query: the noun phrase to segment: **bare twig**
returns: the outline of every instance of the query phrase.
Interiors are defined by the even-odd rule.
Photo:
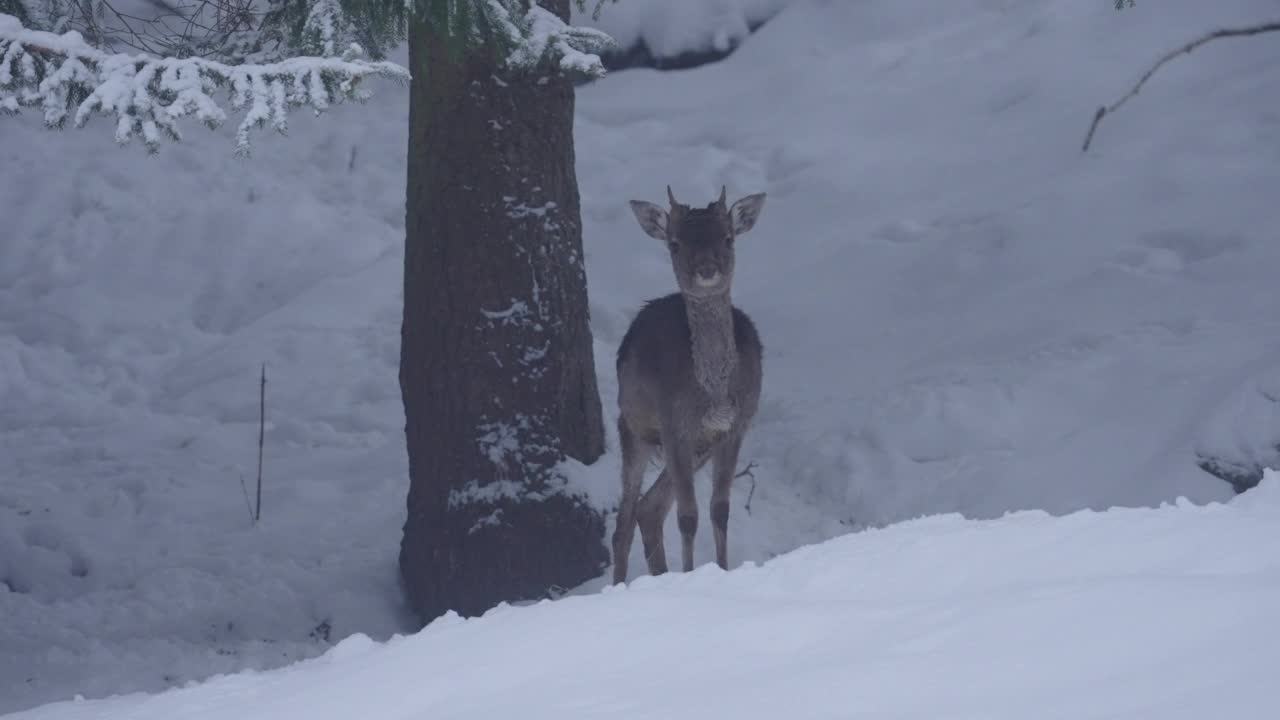
[[[249,495],[245,481],[244,474],[240,472],[240,482],[242,489],[243,495],[249,515],[252,523],[256,523],[254,511],[252,503],[249,497]]]
[[[742,477],[751,477],[751,485],[747,499],[745,503],[744,508],[749,516],[751,513],[751,503],[756,487],[756,478],[754,471],[757,465],[754,461],[750,461],[744,469],[735,474],[734,478],[735,480]]]
[[[258,443],[258,466],[257,471],[256,506],[254,517],[255,525],[260,519],[262,500],[262,475],[265,428],[265,387],[266,383],[265,372],[265,363],[263,363],[260,384],[260,423]]]
[[[71,0],[67,28],[81,31],[90,45],[102,50],[116,52],[122,47],[157,56],[231,58],[228,54],[235,51],[229,45],[237,32],[258,30],[266,16],[258,4],[259,0],[146,0],[150,7],[131,12],[118,8],[113,0]]]
[[[1188,54],[1199,47],[1216,39],[1238,37],[1247,37],[1280,30],[1280,20],[1241,28],[1221,29],[1207,33],[1181,47],[1169,52],[1158,60],[1139,80],[1128,93],[1109,106],[1100,106],[1096,112],[1082,147],[1082,153],[1088,151],[1098,125],[1105,116],[1116,111],[1131,98],[1137,95],[1150,78],[1164,65],[1181,55]]]

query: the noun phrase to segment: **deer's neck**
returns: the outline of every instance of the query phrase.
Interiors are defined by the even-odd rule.
[[[693,367],[695,379],[711,398],[713,406],[723,406],[728,400],[729,380],[737,361],[731,302],[728,293],[710,298],[694,298],[686,296],[686,308],[691,334]]]

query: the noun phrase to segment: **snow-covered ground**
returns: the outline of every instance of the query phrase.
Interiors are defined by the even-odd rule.
[[[691,574],[640,579],[625,589],[520,608],[501,607],[470,621],[447,615],[418,634],[377,645],[365,636],[349,637],[323,657],[265,673],[243,673],[155,696],[142,695],[50,705],[13,716],[13,720],[207,720],[487,718],[778,718],[980,718],[987,720],[1126,718],[1265,720],[1274,717],[1274,669],[1280,658],[1280,626],[1273,614],[1280,597],[1280,556],[1260,549],[1273,546],[1280,517],[1280,473],[1272,473],[1258,489],[1226,505],[1081,512],[1059,519],[1034,510],[983,522],[942,515],[839,538],[727,574],[710,564]]]
[[[1207,29],[1275,16],[1273,0],[1167,0],[1116,13],[1111,3],[1070,0],[795,0],[724,62],[684,72],[625,71],[579,91],[577,141],[597,363],[608,417],[614,416],[613,351],[638,303],[675,287],[663,251],[637,228],[625,200],[661,200],[667,183],[688,203],[767,190],[761,223],[741,242],[734,299],[758,321],[767,349],[763,410],[744,451],[758,482],[737,485],[730,527],[731,562],[762,560],[851,531],[948,511],[983,519],[1030,507],[1052,512],[1231,498],[1230,487],[1196,468],[1197,451],[1264,461],[1280,439],[1280,242],[1275,201],[1280,175],[1280,44],[1266,38],[1219,41],[1169,65],[1079,152],[1093,109],[1118,97],[1159,53]],[[109,123],[51,135],[33,114],[0,121],[0,641],[0,713],[63,698],[160,689],[220,673],[290,664],[358,631],[379,640],[410,628],[394,571],[407,485],[397,376],[407,96],[386,83],[367,107],[340,107],[321,120],[295,116],[289,138],[257,137],[252,161],[233,159],[232,129],[212,135],[197,128],[156,157],[112,146]],[[437,682],[429,664],[562,691],[559,703],[615,698],[615,710],[681,699],[680,708],[797,707],[786,676],[765,672],[767,628],[794,633],[795,687],[822,688],[822,697],[881,698],[882,706],[813,707],[810,716],[915,707],[923,677],[946,703],[1025,679],[1001,701],[1071,698],[1037,708],[1128,712],[1145,682],[1186,689],[1187,709],[1221,677],[1241,678],[1229,717],[1254,717],[1247,679],[1266,664],[1242,660],[1276,639],[1263,572],[1273,543],[1248,512],[1215,507],[1049,518],[1031,514],[987,524],[935,519],[846,537],[761,569],[669,580],[434,629],[360,656],[374,669],[409,660],[368,694],[387,698],[399,682]],[[537,627],[581,616],[583,659],[642,634],[667,643],[578,681],[572,672],[542,684],[518,647],[541,648]],[[682,680],[715,692],[667,696],[678,624],[658,632],[668,614],[726,623],[688,632],[748,660]],[[276,675],[225,680],[214,688],[288,689],[339,705],[322,673],[377,675],[338,658]],[[258,371],[267,363],[268,434],[262,525],[251,528],[240,483],[255,474]],[[617,494],[615,455],[583,474],[605,500]],[[745,616],[716,615],[724,597],[743,597]],[[1200,664],[1164,662],[1161,649],[1199,653]],[[1077,697],[1086,682],[1109,684],[1118,694]],[[993,634],[1008,622],[1041,640]],[[1033,675],[1048,660],[1081,671]],[[656,692],[615,697],[617,682]],[[711,559],[710,533],[701,534],[698,561]],[[510,678],[488,669],[500,661],[522,669]],[[486,684],[486,701],[514,697]]]

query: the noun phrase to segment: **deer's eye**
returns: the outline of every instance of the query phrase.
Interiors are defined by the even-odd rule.
[[[667,243],[671,252],[677,252],[680,247],[679,241],[672,240]]]

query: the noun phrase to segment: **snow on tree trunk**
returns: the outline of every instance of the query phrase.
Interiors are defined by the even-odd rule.
[[[590,464],[603,453],[604,433],[592,352],[573,143],[574,92],[572,81],[546,62],[544,71],[504,71],[500,56],[486,48],[453,49],[422,20],[410,29],[411,94],[401,372],[411,484],[400,557],[401,574],[412,606],[425,622],[451,609],[463,615],[478,615],[499,602],[543,598],[551,587],[569,587],[598,575],[608,562],[602,513],[567,488],[559,467],[566,456]],[[542,6],[567,19],[568,0],[541,0]]]

